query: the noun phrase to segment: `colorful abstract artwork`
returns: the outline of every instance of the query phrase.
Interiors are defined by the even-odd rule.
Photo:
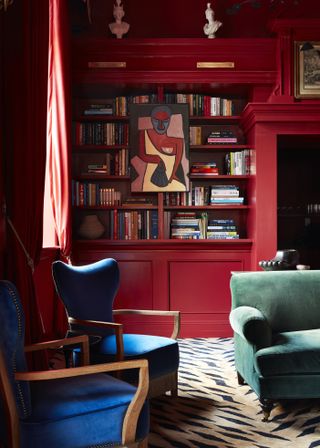
[[[130,110],[130,151],[131,173],[131,192],[183,192],[189,190],[189,126],[188,105],[184,104],[132,104]]]

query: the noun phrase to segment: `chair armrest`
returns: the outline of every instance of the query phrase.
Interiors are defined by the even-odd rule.
[[[122,433],[122,441],[123,445],[134,442],[135,438],[137,424],[141,409],[147,397],[149,385],[148,361],[144,359],[125,361],[78,367],[56,370],[32,372],[17,372],[15,375],[15,379],[19,381],[40,381],[74,377],[114,371],[120,371],[128,369],[139,369],[139,380],[136,392],[128,408],[123,422]]]
[[[48,341],[28,345],[24,347],[25,352],[33,352],[33,351],[64,347],[70,345],[80,344],[82,348],[82,365],[89,365],[89,341],[87,335],[81,335],[73,337],[69,338],[66,338],[58,340]]]
[[[116,357],[117,361],[121,361],[124,359],[124,355],[123,332],[123,325],[118,323],[110,322],[99,321],[89,320],[82,320],[70,317],[69,316],[68,321],[71,325],[79,325],[93,327],[111,328],[114,330],[116,339],[117,354]]]
[[[272,341],[272,330],[267,320],[259,310],[255,308],[247,306],[241,306],[232,310],[230,314],[230,323],[234,331],[250,343],[258,348],[261,348],[270,346]]]
[[[173,332],[172,333],[170,337],[173,339],[177,339],[179,335],[181,322],[180,311],[154,310],[145,310],[125,309],[116,309],[118,310],[113,310],[113,314],[115,315],[126,314],[145,315],[154,316],[173,316],[174,320]]]

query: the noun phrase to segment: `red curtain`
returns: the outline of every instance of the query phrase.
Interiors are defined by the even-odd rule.
[[[14,226],[24,247],[23,251],[11,228],[7,225],[7,235],[5,273],[6,277],[15,283],[19,291],[26,316],[26,343],[42,340],[43,328],[34,289],[32,271],[24,251],[25,250],[36,265],[39,259],[42,246],[43,203],[46,149],[47,81],[48,53],[48,2],[41,0],[14,1],[5,14],[4,23],[4,87],[3,92],[4,102],[3,107],[4,137],[5,194],[7,205],[7,214]]]
[[[71,253],[70,198],[70,169],[69,156],[71,149],[70,120],[70,96],[71,88],[69,76],[70,71],[68,63],[70,59],[69,48],[69,28],[67,4],[66,0],[50,0],[49,33],[49,60],[48,83],[48,106],[47,151],[48,159],[47,170],[50,186],[50,194],[53,206],[53,212],[58,242],[62,256],[68,259]]]
[[[63,0],[50,0],[49,27],[49,60],[48,83],[48,115],[47,138],[47,174],[49,181],[53,213],[58,243],[62,257],[70,262],[71,250],[71,229],[70,206],[70,165],[69,156],[71,149],[71,140],[70,125],[71,121],[70,100],[71,85],[69,76],[70,70],[69,62],[70,58],[69,44],[70,40],[70,28],[68,18],[67,2]],[[65,335],[66,325],[66,317],[64,308],[58,299],[54,305],[54,328],[57,336]]]

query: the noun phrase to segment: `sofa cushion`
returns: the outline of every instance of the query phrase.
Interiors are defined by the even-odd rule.
[[[275,336],[272,346],[258,350],[255,356],[255,368],[260,375],[265,376],[304,374],[320,374],[320,329],[307,330],[287,332],[280,333]]]

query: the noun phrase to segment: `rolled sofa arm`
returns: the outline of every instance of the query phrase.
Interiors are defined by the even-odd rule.
[[[258,348],[261,348],[270,346],[272,341],[272,330],[267,320],[259,310],[255,308],[247,306],[241,306],[232,310],[230,314],[230,323],[234,331],[250,343]]]

